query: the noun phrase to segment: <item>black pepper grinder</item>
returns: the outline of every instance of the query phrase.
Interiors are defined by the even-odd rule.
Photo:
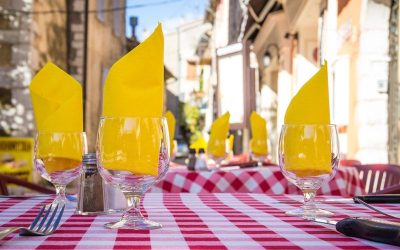
[[[192,148],[190,150],[189,148],[188,163],[188,170],[193,170],[191,171],[195,170],[196,158],[196,150]]]

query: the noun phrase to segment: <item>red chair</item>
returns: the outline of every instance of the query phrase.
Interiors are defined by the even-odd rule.
[[[353,159],[342,159],[341,161],[340,159],[339,166],[345,166],[343,167],[350,166],[356,166],[361,165],[361,162],[357,160]]]
[[[0,195],[9,195],[9,193],[7,188],[7,184],[16,184],[16,185],[24,187],[40,193],[47,194],[54,194],[55,192],[53,189],[42,186],[29,182],[19,179],[13,176],[4,174],[0,174]]]
[[[360,178],[364,183],[365,187],[365,193],[375,193],[389,187],[400,184],[400,166],[396,165],[388,164],[364,164],[362,165],[354,166],[358,169]]]

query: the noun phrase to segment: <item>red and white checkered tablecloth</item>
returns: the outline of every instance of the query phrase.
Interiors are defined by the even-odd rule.
[[[155,186],[151,190],[151,192],[167,192],[214,193],[222,193],[227,192],[229,193],[242,192],[273,194],[301,194],[300,190],[286,179],[281,172],[279,167],[272,167],[247,168],[230,170],[225,171],[223,167],[220,171],[188,171],[184,169],[170,169],[164,178]],[[325,184],[318,190],[318,194],[329,195],[337,195],[345,197],[351,197],[355,195],[360,195],[364,193],[364,186],[360,178],[357,169],[352,167],[339,168],[334,178],[329,183]]]
[[[181,249],[336,249],[399,249],[393,246],[345,236],[335,231],[334,226],[306,221],[301,218],[286,216],[283,212],[300,206],[296,201],[301,200],[301,196],[273,195],[241,193],[231,194],[226,193],[204,194],[182,193],[149,193],[144,196],[143,208],[149,219],[162,223],[164,227],[160,229],[148,231],[137,231],[126,229],[113,230],[104,228],[104,223],[117,219],[120,215],[79,216],[74,214],[74,208],[67,208],[62,219],[59,229],[52,235],[46,237],[30,236],[20,236],[16,233],[8,236],[0,243],[0,249]],[[23,226],[28,226],[37,213],[41,204],[52,201],[49,197],[38,197],[29,199],[0,198],[0,227]],[[350,216],[372,216],[383,217],[359,204],[334,203],[320,204],[320,207],[332,211],[336,215],[332,218],[337,220]],[[400,212],[400,204],[383,204],[378,206],[388,213],[395,214]]]

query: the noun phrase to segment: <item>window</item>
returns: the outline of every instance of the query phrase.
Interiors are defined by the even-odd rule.
[[[100,21],[104,22],[105,20],[105,11],[104,13],[105,5],[105,0],[97,0],[97,17]]]
[[[101,85],[102,90],[104,87],[105,82],[108,75],[109,69],[109,67],[103,67],[102,70]]]
[[[0,43],[0,66],[11,66],[12,64],[12,45],[8,43]]]
[[[121,32],[121,18],[123,11],[118,8],[122,7],[120,5],[120,0],[114,0],[114,7],[113,5],[114,10],[114,14],[113,23],[114,21],[113,27],[114,33],[116,36],[120,36]]]
[[[197,78],[197,66],[195,62],[188,61],[187,66],[187,80],[197,80],[198,76]]]
[[[0,29],[9,29],[10,27],[10,17],[9,17],[5,14],[0,14]]]
[[[103,97],[105,82],[107,78],[109,71],[110,68],[108,67],[102,67],[101,70],[100,88],[100,93],[103,93],[101,94]],[[100,98],[101,102],[100,100],[100,107],[104,106],[103,105],[103,98]]]

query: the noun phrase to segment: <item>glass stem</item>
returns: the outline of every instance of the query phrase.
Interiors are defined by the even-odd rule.
[[[124,192],[125,198],[127,199],[128,207],[127,211],[124,213],[123,217],[130,217],[131,220],[133,217],[139,220],[141,220],[143,219],[143,215],[141,213],[140,208],[141,198],[139,194],[137,194],[129,192]]]
[[[65,195],[66,185],[55,184],[54,187],[55,185],[56,191],[56,200],[59,202],[66,202],[67,200],[66,196]]]
[[[316,208],[315,202],[316,190],[304,189],[303,192],[304,201],[303,205],[303,209],[306,210],[315,210]]]

